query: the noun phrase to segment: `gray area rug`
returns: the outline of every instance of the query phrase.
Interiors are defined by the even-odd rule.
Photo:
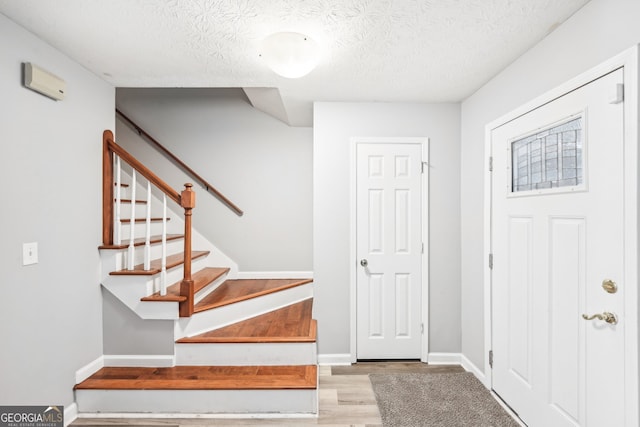
[[[485,427],[519,427],[518,423],[510,417],[472,373],[417,374],[373,374],[369,375],[380,411],[384,427],[411,427],[415,426],[444,427],[462,426]]]

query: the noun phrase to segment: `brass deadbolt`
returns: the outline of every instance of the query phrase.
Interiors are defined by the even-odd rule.
[[[607,292],[611,294],[616,293],[618,289],[617,285],[614,281],[609,279],[605,279],[602,283],[602,288]]]

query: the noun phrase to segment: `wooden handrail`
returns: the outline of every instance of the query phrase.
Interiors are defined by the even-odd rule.
[[[226,205],[238,215],[242,216],[244,212],[236,205],[232,202],[213,186],[182,161],[172,153],[132,120],[118,109],[116,109],[116,113],[135,130],[139,134],[155,145],[160,151],[178,165],[189,175],[197,181],[208,191],[212,193],[222,202]]]

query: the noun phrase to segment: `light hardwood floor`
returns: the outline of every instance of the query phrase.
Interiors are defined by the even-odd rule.
[[[382,423],[368,374],[379,372],[393,373],[398,372],[420,372],[424,373],[461,372],[465,370],[459,366],[431,366],[417,362],[364,362],[349,366],[320,366],[319,401],[319,414],[317,418],[246,418],[240,419],[216,418],[79,418],[72,423],[73,426],[112,426],[124,425],[173,427],[184,426],[250,426],[277,425],[302,427],[319,425],[337,427],[381,427]]]

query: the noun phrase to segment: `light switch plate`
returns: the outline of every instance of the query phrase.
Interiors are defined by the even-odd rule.
[[[30,265],[38,263],[38,246],[37,242],[33,242],[29,243],[23,243],[23,266]]]

